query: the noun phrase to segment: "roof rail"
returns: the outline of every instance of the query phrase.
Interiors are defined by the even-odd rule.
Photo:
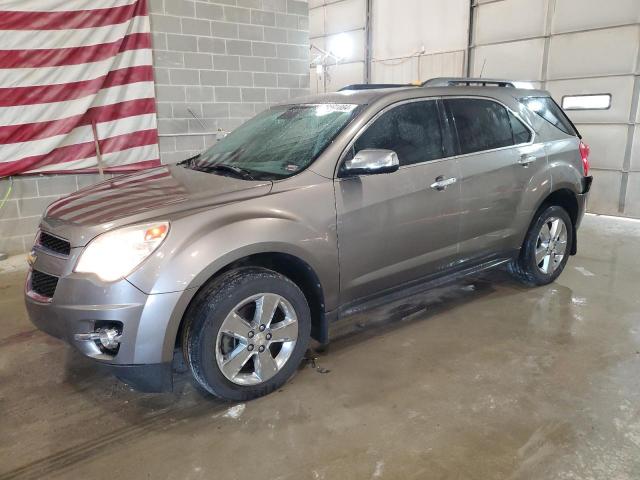
[[[516,88],[515,83],[512,81],[499,79],[477,78],[453,77],[438,77],[426,81],[422,83],[422,87],[432,87],[455,86],[490,86],[507,87]]]
[[[409,87],[414,87],[417,85],[407,84],[354,84],[343,87],[339,91],[359,90],[382,89],[394,88]]]

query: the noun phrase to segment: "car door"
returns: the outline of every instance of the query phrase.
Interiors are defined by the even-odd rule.
[[[460,252],[461,260],[478,259],[508,252],[520,237],[521,223],[517,217],[524,214],[519,207],[528,188],[539,188],[530,181],[545,170],[546,156],[543,144],[534,144],[534,132],[521,119],[499,102],[485,98],[451,98],[444,100],[445,110],[456,131],[458,140],[461,196]]]
[[[335,185],[340,266],[341,304],[345,304],[406,283],[442,269],[456,257],[457,250],[460,204],[457,163],[445,140],[441,109],[436,99],[404,102],[389,107],[378,114],[352,142],[342,161],[364,149],[384,149],[396,151],[401,166],[393,173],[336,178]]]

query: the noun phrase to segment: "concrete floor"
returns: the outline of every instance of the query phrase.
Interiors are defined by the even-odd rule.
[[[184,374],[179,377],[173,394],[140,394],[96,370],[93,364],[62,343],[32,329],[22,303],[22,270],[0,274],[0,478],[299,479],[595,479],[615,480],[640,479],[640,222],[588,216],[580,233],[579,256],[572,258],[557,284],[536,289],[522,289],[501,272],[486,274],[388,306],[343,325],[343,334],[318,360],[314,369],[310,361],[280,392],[246,404],[225,404],[198,393]]]

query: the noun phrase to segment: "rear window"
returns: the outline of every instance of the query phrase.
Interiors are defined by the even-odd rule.
[[[521,100],[523,104],[527,106],[532,111],[568,135],[578,136],[578,133],[573,125],[566,115],[551,97],[528,97]]]
[[[445,104],[455,123],[459,141],[461,154],[466,154],[510,146],[530,142],[531,133],[524,124],[509,112],[505,107],[498,103],[490,100],[461,98],[445,100]]]

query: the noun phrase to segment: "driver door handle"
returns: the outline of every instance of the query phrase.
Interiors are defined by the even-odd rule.
[[[453,177],[445,179],[444,178],[443,176],[438,176],[435,180],[435,182],[430,185],[430,188],[434,189],[438,191],[442,191],[446,189],[446,187],[447,187],[456,183],[457,182],[457,178]]]
[[[538,158],[534,155],[529,155],[525,154],[520,157],[519,163],[526,168],[530,163],[534,162]]]

